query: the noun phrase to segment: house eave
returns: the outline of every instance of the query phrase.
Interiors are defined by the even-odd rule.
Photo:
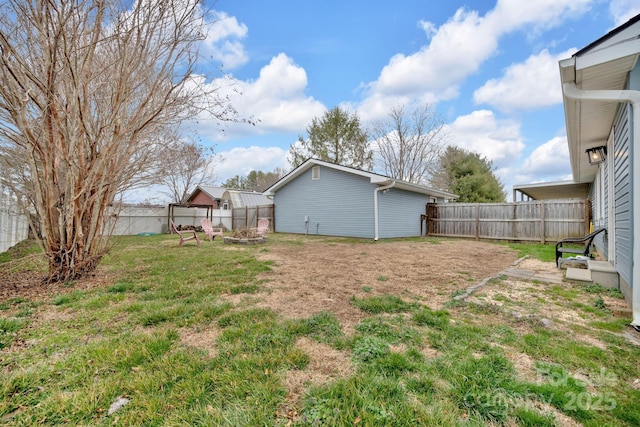
[[[563,87],[567,84],[574,84],[578,90],[622,90],[626,89],[628,73],[636,66],[640,50],[640,38],[631,38],[616,43],[611,46],[599,49],[599,45],[594,45],[587,51],[583,50],[572,57],[559,62],[561,81]],[[592,182],[597,172],[597,166],[590,165],[585,153],[588,148],[601,145],[606,145],[619,105],[618,103],[605,100],[582,100],[571,98],[563,90],[563,99],[568,145],[574,182]]]
[[[526,184],[513,185],[514,199],[514,203],[516,200],[516,192],[520,192],[534,200],[543,200],[566,199],[578,198],[583,199],[588,197],[589,191],[589,183],[579,183],[571,181],[558,181],[556,182],[545,182]]]

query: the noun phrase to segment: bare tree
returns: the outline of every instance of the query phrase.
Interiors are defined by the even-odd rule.
[[[213,148],[204,147],[198,144],[191,138],[185,139],[174,136],[171,143],[164,147],[162,154],[162,158],[171,160],[162,162],[157,171],[157,183],[166,188],[162,192],[170,197],[173,203],[184,203],[190,194],[197,185],[212,184],[216,180],[215,167],[215,154]]]
[[[371,133],[377,144],[385,175],[402,180],[417,184],[425,184],[428,180],[430,172],[436,163],[448,137],[444,122],[434,110],[427,104],[416,108],[410,112],[406,112],[403,106],[393,108],[389,114],[389,119],[385,121],[378,121],[373,124]]]
[[[158,136],[207,107],[221,120],[232,118],[234,111],[227,100],[203,89],[204,77],[194,77],[198,43],[203,37],[206,20],[197,0],[162,1],[140,0],[129,2],[115,0],[5,0],[0,7],[0,149],[17,150],[24,154],[23,164],[31,184],[33,206],[41,222],[43,238],[41,244],[49,262],[49,281],[65,281],[80,277],[94,270],[108,249],[109,208],[123,189],[136,184],[156,163],[159,148]]]

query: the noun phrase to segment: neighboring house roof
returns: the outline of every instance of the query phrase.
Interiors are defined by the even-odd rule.
[[[587,198],[589,193],[589,183],[578,183],[571,181],[561,181],[559,182],[547,182],[528,184],[514,185],[513,188],[514,193],[513,200],[515,203],[516,199],[516,192],[522,193],[535,200],[565,199],[576,198]]]
[[[249,191],[227,189],[224,193],[221,198],[224,201],[229,201],[234,208],[245,207],[268,205],[272,204],[274,202],[268,197],[261,193]]]
[[[571,165],[575,182],[592,182],[598,168],[589,164],[585,151],[590,147],[606,145],[619,104],[608,99],[599,100],[593,99],[583,100],[571,95],[571,89],[586,90],[622,90],[626,88],[628,74],[635,66],[640,54],[640,14],[577,52],[570,58],[560,61],[560,73],[563,86],[563,99]]]
[[[212,199],[216,200],[220,200],[223,194],[227,189],[223,187],[205,186],[197,186],[195,190],[191,194],[187,200],[192,200],[195,195],[200,191],[206,194]]]
[[[372,184],[376,184],[380,186],[385,186],[394,183],[394,188],[445,199],[451,200],[460,197],[455,194],[420,185],[415,184],[381,175],[324,161],[317,159],[309,159],[268,188],[263,194],[267,196],[272,196],[278,190],[313,166],[318,165],[365,177],[369,179]]]

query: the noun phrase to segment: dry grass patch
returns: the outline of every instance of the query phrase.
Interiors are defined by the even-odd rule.
[[[379,242],[375,244],[356,244],[307,242],[303,245],[274,245],[269,247],[269,251],[258,254],[260,259],[273,261],[272,271],[260,276],[265,279],[266,294],[259,306],[272,309],[286,318],[306,318],[323,311],[331,311],[340,322],[346,334],[353,333],[353,328],[367,315],[350,303],[352,297],[360,298],[379,295],[396,295],[408,301],[418,301],[434,309],[441,308],[450,298],[451,292],[457,289],[465,289],[472,284],[497,273],[513,263],[517,259],[516,252],[506,247],[481,242],[469,241],[464,242],[444,241],[436,244],[427,242],[402,241],[398,242]]]
[[[180,338],[180,342],[188,346],[196,348],[205,351],[208,356],[212,358],[216,357],[218,353],[216,342],[221,333],[219,329],[211,325],[210,325],[203,329],[200,328],[195,330],[191,328],[185,328],[179,331]]]

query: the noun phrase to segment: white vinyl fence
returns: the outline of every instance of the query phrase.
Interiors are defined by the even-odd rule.
[[[123,207],[115,219],[113,235],[135,235],[145,233],[163,234],[168,232],[168,207]],[[186,225],[199,226],[202,219],[207,217],[207,209],[199,208],[190,208],[174,207],[174,223],[177,225],[187,226]],[[226,230],[230,230],[232,226],[232,210],[220,210],[216,209],[209,212],[213,215],[213,225],[216,226],[222,225]]]
[[[168,232],[168,207],[123,207],[117,215],[111,215],[115,222],[109,225],[114,227],[112,235],[133,235],[145,233],[161,234]],[[4,252],[18,243],[28,238],[29,227],[27,217],[20,212],[16,199],[5,193],[0,192],[0,252]],[[200,220],[207,217],[207,210],[200,208],[188,208],[174,207],[174,221],[176,225],[187,225],[200,226]],[[213,210],[209,212],[213,217],[213,226],[221,226],[226,230],[232,230],[232,210]]]
[[[28,219],[21,211],[14,197],[4,192],[0,192],[0,252],[3,252],[20,242],[27,239],[29,230]]]

